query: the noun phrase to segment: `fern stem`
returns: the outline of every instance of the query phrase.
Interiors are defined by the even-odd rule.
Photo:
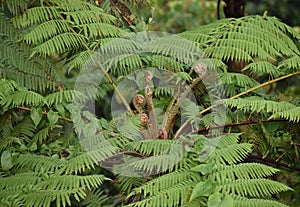
[[[24,111],[28,111],[31,112],[31,109],[27,107],[25,107],[17,106],[16,108]],[[61,116],[59,116],[58,119],[72,123],[72,120],[69,118],[65,118]],[[42,114],[47,116],[48,112],[44,111],[43,110]]]
[[[271,158],[264,158],[256,155],[250,154],[249,154],[245,161],[252,162],[260,162],[267,165],[273,165],[282,167],[290,169],[296,171],[300,172],[300,168],[295,166],[293,166],[289,164],[284,163],[270,159]]]
[[[249,89],[234,96],[229,99],[234,99],[246,94],[263,87],[274,83],[287,78],[298,75],[300,74],[300,71],[296,72],[280,77],[264,83]]]
[[[167,121],[172,121],[177,113],[179,109],[180,105],[183,101],[184,99],[192,89],[193,88],[201,81],[201,78],[199,77],[197,77],[185,90],[180,96],[178,101],[174,107],[171,109],[173,109],[171,113],[170,112],[171,118],[169,115]],[[187,125],[191,120],[192,119],[188,119],[184,124],[180,126],[180,127],[176,132],[174,136],[174,138],[177,138],[180,134],[182,131]]]
[[[97,63],[102,72],[103,72],[110,83],[123,103],[125,106],[128,112],[133,116],[134,114],[126,100],[122,94],[119,90],[114,82],[108,73],[97,60]]]
[[[249,93],[258,89],[274,83],[287,78],[298,75],[300,74],[300,71],[292,73],[291,73],[287,75],[280,77],[264,83],[257,86],[251,88],[236,95],[229,98],[230,99],[235,99],[239,97]],[[220,105],[219,103],[217,104],[215,104],[201,111],[200,114],[202,115],[209,111],[214,107]]]
[[[283,118],[279,118],[277,119],[271,119],[256,121],[248,121],[233,123],[223,125],[213,126],[208,129],[216,129],[235,126],[239,126],[255,124],[259,123],[274,122],[280,122],[289,121]],[[191,132],[191,133],[195,133],[209,130],[206,128],[200,128],[202,129],[198,129]]]
[[[98,60],[97,63],[99,67],[105,75],[116,92],[117,94],[120,98],[123,103],[128,111],[129,111],[131,115],[135,115],[134,114],[126,100],[120,92],[110,76],[106,70],[104,70],[104,69],[99,62]],[[89,51],[93,51],[82,39],[81,42],[84,48],[85,48]],[[70,31],[75,34],[77,34],[77,32],[71,27],[69,27]],[[60,17],[63,21],[64,19],[63,17],[60,12]],[[48,6],[50,6],[49,2],[48,4],[47,2]]]

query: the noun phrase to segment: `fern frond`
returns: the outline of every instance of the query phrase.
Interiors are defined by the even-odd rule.
[[[63,1],[55,0],[51,0],[52,3],[56,5],[60,8],[64,10],[65,11],[89,10],[91,10],[102,11],[99,8],[94,5],[89,3],[85,1],[79,0],[67,0]]]
[[[34,124],[29,116],[25,116],[23,120],[16,124],[11,132],[11,136],[13,136],[18,137],[27,141],[32,137],[34,136],[35,132],[35,128]]]
[[[5,98],[8,95],[15,91],[15,90],[18,86],[16,82],[12,80],[0,79],[0,98],[1,100]]]
[[[86,198],[82,203],[83,206],[92,207],[104,206],[104,203],[108,201],[110,198],[106,195],[105,195],[103,191],[99,190],[94,190],[92,191],[88,191],[87,194]]]
[[[215,141],[211,141],[216,143],[218,148],[225,148],[232,145],[237,144],[238,144],[240,137],[238,137],[242,134],[240,133],[232,133],[228,134],[222,135],[213,139],[217,140]]]
[[[53,93],[50,94],[45,97],[46,104],[49,106],[60,104],[67,104],[75,100],[78,101],[83,102],[87,100],[88,98],[82,92],[75,90],[63,90],[65,91],[61,91]]]
[[[0,40],[0,76],[7,79],[14,80],[20,85],[30,89],[41,91],[43,92],[48,89],[52,89],[60,82],[60,78],[57,74],[57,72],[54,68],[54,65],[51,64],[49,60],[39,57],[29,58],[31,52],[29,47],[25,44],[16,41],[20,38],[20,33],[17,29],[13,27],[10,20],[1,18],[1,20],[5,26],[0,27],[3,28],[8,28],[8,34],[4,36]],[[4,17],[1,14],[0,17]],[[13,32],[10,36],[9,34]]]
[[[161,154],[161,152],[163,152],[169,148],[172,145],[173,141],[171,140],[158,140],[152,139],[154,140],[146,140],[134,142],[129,143],[126,147],[125,145],[126,149],[128,147],[129,150],[132,150],[140,152],[141,154],[150,155],[150,154],[157,155]]]
[[[296,106],[288,102],[282,101],[283,102],[278,102],[265,100],[259,97],[253,96],[251,97],[242,98],[234,99],[230,99],[226,100],[226,105],[230,107],[235,107],[239,110],[241,110],[245,112],[256,112],[258,113],[262,112],[275,113],[282,113],[282,112],[290,110],[295,109]]]
[[[47,179],[40,182],[35,187],[47,190],[55,190],[59,191],[63,190],[65,191],[86,188],[89,190],[99,187],[103,182],[104,180],[108,180],[103,176],[105,175],[89,175],[85,176],[75,175],[62,175],[58,176],[52,175],[54,176],[51,176]]]
[[[252,145],[250,144],[244,143],[242,144],[235,144],[231,145],[226,148],[216,149],[211,158],[213,162],[222,164],[226,164],[227,163],[231,165],[231,164],[235,164],[245,159],[252,150]]]
[[[259,206],[270,207],[288,207],[288,206],[279,202],[275,200],[261,199],[251,199],[234,195],[231,196],[234,198],[234,202],[236,206],[243,207],[255,207]]]
[[[292,35],[295,39],[299,39],[299,35],[291,28],[282,24],[278,19],[272,17],[250,16],[237,19],[229,18],[218,21],[202,27],[193,31],[189,31],[182,33],[183,37],[201,44],[205,53],[210,57],[213,57],[224,60],[241,60],[247,62],[252,62],[254,58],[258,58],[261,60],[270,60],[285,56],[289,57],[292,56],[299,55],[299,51],[297,47],[289,35]]]
[[[116,19],[114,16],[108,14],[103,12],[100,8],[95,9],[94,6],[92,10],[78,10],[78,8],[77,7],[76,11],[68,11],[63,13],[69,18],[71,19],[76,23],[74,24],[80,25],[94,23],[114,23]]]
[[[32,30],[24,35],[23,38],[28,44],[34,44],[36,45],[46,41],[47,40],[54,37],[59,34],[65,32],[70,32],[70,29],[68,24],[66,21],[59,19],[53,19],[55,20],[50,20],[42,23],[38,25]]]
[[[245,179],[258,178],[262,178],[273,175],[274,174],[280,170],[261,164],[257,163],[239,163],[241,164],[233,165],[221,165],[217,166],[214,173],[211,174],[212,179],[216,180],[218,182],[223,182],[220,180],[224,180],[228,179],[232,180],[237,179]]]
[[[267,60],[272,58],[272,56],[266,51],[261,47],[255,43],[249,42],[249,40],[233,39],[228,39],[220,39],[215,43],[215,47],[218,48],[228,48],[232,47],[233,48],[237,48],[247,54],[248,54],[252,57],[259,57],[260,59]],[[236,59],[234,60],[244,60],[248,62],[246,58],[246,56],[239,56],[239,54],[230,53],[230,49],[229,51],[229,55],[236,56]],[[227,56],[224,53],[224,56],[219,56],[220,59],[229,60],[233,60],[235,59],[224,58],[226,59],[222,58]]]
[[[139,54],[134,54],[128,53],[130,54],[123,54],[118,56],[111,59],[109,59],[110,64],[112,64],[111,69],[111,74],[115,76],[119,75],[124,76],[128,75],[136,69],[138,68],[142,68],[143,65],[142,60],[142,59]]]
[[[166,69],[172,71],[182,71],[185,66],[185,64],[171,57],[156,54],[152,54],[152,55],[147,57],[148,63],[149,61],[149,67],[157,67],[161,69]]]
[[[16,40],[18,35],[16,32],[16,30],[9,18],[7,18],[5,14],[1,11],[0,12],[0,24],[1,22],[0,30],[1,34],[0,36],[1,38],[5,37],[14,40]]]
[[[3,137],[1,138],[0,139],[0,152],[1,152],[6,149],[10,146],[11,146],[15,143],[20,144],[22,143],[20,139],[21,138],[15,137]]]
[[[68,64],[69,68],[70,71],[75,68],[83,68],[84,65],[89,61],[91,57],[94,53],[94,51],[86,50],[84,51],[83,51],[79,53],[78,53],[71,57],[71,59],[70,59]]]
[[[0,180],[0,189],[3,190],[17,190],[22,189],[27,186],[30,185],[35,185],[41,182],[42,180],[42,178],[40,174],[35,172],[28,172],[24,173],[19,173],[12,176],[6,177],[1,177]]]
[[[300,120],[300,107],[295,107],[293,108],[274,113],[270,118],[269,116],[269,119],[282,118],[283,118],[292,122],[294,122],[298,123]]]
[[[55,7],[34,7],[30,9],[26,11],[27,12],[22,15],[18,16],[16,16],[14,20],[14,24],[19,28],[23,28],[28,27],[32,25],[37,25],[41,23],[55,19],[59,19],[60,17],[59,13]]]
[[[36,172],[40,172],[47,171],[54,172],[58,170],[65,162],[61,160],[50,157],[40,156],[38,155],[27,154],[23,155],[20,155],[16,161],[16,167],[21,169],[22,168],[27,168],[32,170]]]
[[[189,192],[191,188],[194,184],[194,182],[189,180],[184,182],[173,185],[170,189],[162,190],[158,193],[154,195],[148,197],[140,201],[127,205],[125,206],[128,207],[134,207],[132,206],[141,207],[158,207],[156,206],[167,207],[177,206],[179,205],[188,199],[188,195],[187,192]]]
[[[280,62],[278,66],[279,69],[290,69],[299,70],[300,68],[300,56],[295,56],[291,57],[287,59]]]
[[[125,32],[118,28],[110,24],[106,23],[90,23],[86,24],[80,25],[78,27],[82,28],[83,30],[84,35],[87,37],[99,38],[112,37],[117,37],[123,34],[125,34]]]
[[[165,96],[170,96],[174,95],[174,89],[171,87],[156,87],[153,91],[153,93],[155,97],[159,97],[161,98]]]
[[[279,193],[279,192],[292,190],[292,189],[285,185],[276,181],[269,180],[265,179],[236,179],[238,180],[230,181],[225,181],[220,183],[220,185],[219,189],[223,192],[230,192],[243,197],[249,197],[258,198],[266,196],[270,196],[273,194]]]
[[[199,178],[196,173],[192,173],[185,170],[185,171],[178,170],[174,172],[161,176],[150,181],[144,184],[140,187],[134,189],[128,196],[129,197],[138,193],[140,193],[146,198],[141,201],[128,205],[127,206],[169,206],[175,206],[179,205],[179,201],[185,202],[187,199],[188,194],[185,192],[189,192],[192,186],[194,186],[195,181],[199,181]]]
[[[186,64],[190,64],[194,63],[197,59],[198,58],[202,57],[202,55],[201,50],[198,49],[197,44],[194,43],[185,39],[175,35],[176,36],[171,36],[159,38],[156,40],[154,40],[150,46],[150,50],[153,54],[157,54],[172,57],[181,61]]]
[[[37,207],[42,206],[51,206],[51,203],[55,201],[57,207],[63,206],[63,207],[67,206],[68,203],[69,207],[71,204],[70,195],[73,195],[77,201],[80,201],[80,199],[84,199],[86,197],[86,193],[84,189],[82,188],[78,188],[80,189],[64,190],[51,190],[33,189],[26,193],[21,195],[20,196],[24,204],[22,205],[27,206]]]
[[[3,7],[7,7],[8,9],[11,13],[11,14],[16,15],[21,11],[23,11],[27,9],[28,7],[29,2],[28,2],[21,0],[11,0],[7,1],[1,2],[2,4],[2,10],[3,8]]]
[[[72,33],[68,32],[70,33],[64,33],[57,35],[51,39],[41,44],[40,44],[33,49],[33,54],[39,53],[43,56],[45,57],[52,54],[62,54],[66,52],[68,52],[74,49],[78,49],[82,47],[82,45],[86,44],[87,39],[85,36],[78,34]]]
[[[207,48],[205,51],[207,56],[220,59],[225,61],[234,60],[241,60],[246,62],[250,62],[253,61],[252,57],[247,53],[241,49],[228,46],[218,46],[220,47],[215,47]]]
[[[248,70],[250,70],[250,74],[255,75],[253,76],[259,77],[264,75],[267,74],[274,78],[279,77],[281,74],[282,76],[282,71],[278,69],[277,68],[277,67],[270,63],[265,61],[259,61],[251,63],[244,68],[243,71]]]
[[[98,165],[104,160],[114,155],[116,153],[115,152],[112,147],[108,145],[106,147],[100,146],[102,145],[98,143],[99,148],[97,149],[91,150],[85,153],[76,156],[67,161],[63,167],[61,168],[60,173],[70,174],[74,173],[76,174],[84,172],[87,169],[93,169]]]
[[[37,143],[42,144],[47,138],[48,137],[50,128],[48,127],[43,129],[42,129],[37,132],[33,137],[31,141],[30,140],[29,145],[34,144],[34,143],[37,144]]]
[[[181,145],[176,147],[179,149],[173,149],[171,148],[169,153],[165,152],[159,155],[143,158],[137,158],[131,157],[131,159],[126,163],[117,167],[117,170],[121,170],[121,171],[126,173],[126,174],[130,175],[130,172],[138,171],[139,172],[141,171],[146,173],[147,174],[155,174],[161,172],[166,172],[167,170],[171,170],[175,169],[182,159],[184,155],[183,154],[183,150]]]
[[[13,93],[1,100],[0,99],[0,104],[4,111],[14,107],[19,106],[29,105],[34,107],[35,106],[43,105],[45,100],[43,96],[35,92],[31,91],[24,90],[20,90],[20,91]]]
[[[118,176],[117,179],[120,184],[120,186],[122,189],[123,190],[128,193],[128,194],[132,192],[133,189],[137,187],[142,185],[144,182],[144,178],[142,177],[132,177],[122,176]]]

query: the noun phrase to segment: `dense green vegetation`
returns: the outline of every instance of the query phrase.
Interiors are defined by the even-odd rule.
[[[180,1],[132,1],[43,0],[39,1],[8,0],[1,1],[0,20],[0,137],[1,169],[0,173],[0,206],[132,206],[151,207],[200,206],[217,207],[298,206],[300,202],[300,164],[299,160],[300,142],[300,93],[299,86],[300,64],[300,34],[295,30],[275,17],[266,15],[251,15],[238,18],[227,18],[223,15],[216,21],[217,1],[190,1],[183,5]],[[201,16],[194,7],[200,2]],[[182,19],[178,18],[179,13],[189,15]],[[172,10],[162,18],[167,7]],[[199,17],[199,22],[193,20],[195,16]]]

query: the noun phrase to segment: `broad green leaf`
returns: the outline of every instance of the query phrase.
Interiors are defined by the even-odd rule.
[[[55,109],[58,111],[61,116],[65,118],[65,115],[66,111],[64,107],[61,103],[59,103],[55,105]]]
[[[234,203],[233,198],[229,195],[225,195],[223,199],[222,200],[221,207],[234,207]]]
[[[13,163],[12,154],[10,150],[6,150],[2,153],[1,158],[1,168],[5,171],[7,171],[13,167]]]
[[[234,207],[234,203],[233,198],[229,195],[228,194],[226,195],[222,198],[222,195],[219,193],[215,193],[210,196],[209,195],[208,202],[208,207]]]
[[[208,207],[220,207],[221,201],[221,194],[219,193],[215,193],[211,195],[210,195],[208,199]]]
[[[49,125],[52,126],[57,122],[59,117],[58,113],[51,110],[50,110],[47,115],[47,117],[49,121]]]
[[[196,172],[200,172],[204,175],[207,174],[213,170],[213,164],[201,164],[197,166],[191,169],[191,170]]]
[[[215,188],[215,184],[211,181],[207,181],[205,182],[201,182],[197,183],[197,184],[194,189],[193,191],[190,199],[191,201],[200,196],[208,196],[213,192]]]
[[[43,115],[42,112],[42,108],[33,108],[30,114],[30,116],[32,120],[34,123],[35,127],[37,127],[41,120]]]

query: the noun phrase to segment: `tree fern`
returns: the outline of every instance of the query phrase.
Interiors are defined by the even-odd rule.
[[[209,199],[217,193],[228,194],[236,205],[247,206],[248,204],[243,205],[241,201],[244,197],[248,197],[264,198],[255,200],[262,203],[266,202],[276,206],[285,205],[272,201],[265,201],[264,197],[282,191],[291,190],[287,186],[270,180],[264,179],[264,177],[269,176],[277,172],[279,170],[263,165],[254,163],[238,164],[233,164],[244,159],[251,150],[247,144],[224,145],[224,140],[230,136],[218,137],[220,141],[216,149],[212,153],[206,161],[209,164],[204,164],[196,165],[197,161],[189,168],[184,167],[178,170],[161,176],[147,182],[139,187],[135,188],[128,196],[136,195],[140,193],[143,199],[127,206],[176,206],[180,204],[186,206],[198,206],[202,199],[202,206],[206,201],[205,197]],[[238,136],[233,134],[230,135],[232,141],[237,142]],[[188,193],[184,194],[177,188],[184,189]],[[191,154],[183,159],[190,159]],[[239,154],[241,155],[240,159],[235,156]],[[200,186],[205,188],[199,191]],[[229,152],[224,154],[224,149]],[[248,150],[243,154],[244,149]],[[195,202],[196,198],[201,199]],[[235,161],[231,161],[233,157]],[[200,154],[200,159],[202,159]]]
[[[53,64],[47,60],[43,58],[39,57],[29,58],[30,54],[30,48],[25,44],[21,43],[17,43],[17,41],[20,37],[20,31],[14,28],[10,20],[6,18],[2,12],[0,12],[1,24],[1,51],[0,55],[1,59],[1,76],[9,79],[17,81],[20,85],[24,86],[29,89],[44,91],[47,89],[54,89],[58,85],[60,80],[58,75],[54,68]]]
[[[1,176],[0,180],[1,206],[94,206],[108,203],[117,206],[229,206],[286,206],[273,196],[292,189],[285,185],[267,178],[281,172],[270,166],[248,162],[254,153],[268,155],[274,152],[281,152],[272,137],[289,136],[293,147],[298,145],[293,139],[297,133],[274,126],[268,128],[265,124],[277,119],[284,120],[288,126],[300,121],[299,103],[295,100],[291,101],[287,98],[266,93],[262,88],[299,74],[299,34],[276,18],[265,16],[250,16],[237,19],[225,19],[176,35],[159,34],[150,32],[132,33],[119,28],[117,18],[107,13],[109,6],[101,8],[82,0],[48,0],[40,1],[28,8],[26,3],[15,0],[4,2],[0,16],[1,45],[0,58],[0,104],[1,108],[0,127]],[[130,99],[126,100],[128,113],[121,114],[129,118],[117,117],[119,111],[112,111],[113,120],[103,115],[109,110],[104,99],[120,89],[122,81],[129,80],[141,87],[131,91],[131,85],[124,85],[119,96],[134,95],[148,95],[145,89],[145,71],[155,74],[156,67],[165,72],[153,79],[165,80],[169,84],[153,88],[151,92],[152,105],[167,113],[160,113],[155,122],[167,124],[161,128],[162,134],[147,140],[142,130],[151,128],[143,123],[139,112]],[[256,132],[268,141],[260,140],[261,146],[266,146],[266,152],[252,151],[258,149],[256,142],[246,143]],[[96,100],[103,107],[97,116],[87,109],[87,102]],[[242,73],[234,73],[228,65],[232,61],[239,64]],[[194,70],[198,62],[206,66],[204,75]],[[215,118],[218,106],[227,105],[219,116]],[[143,113],[152,114],[149,105],[144,104]],[[187,99],[189,91],[195,93],[195,98]],[[287,157],[278,153],[278,160]],[[223,88],[228,98],[222,97]],[[290,150],[293,155],[297,155],[296,150]],[[103,1],[104,6],[112,2]],[[189,134],[184,133],[189,126]],[[258,124],[252,128],[247,125]],[[168,78],[168,71],[173,75]],[[134,76],[142,76],[140,80]],[[153,83],[148,86],[152,89]]]

